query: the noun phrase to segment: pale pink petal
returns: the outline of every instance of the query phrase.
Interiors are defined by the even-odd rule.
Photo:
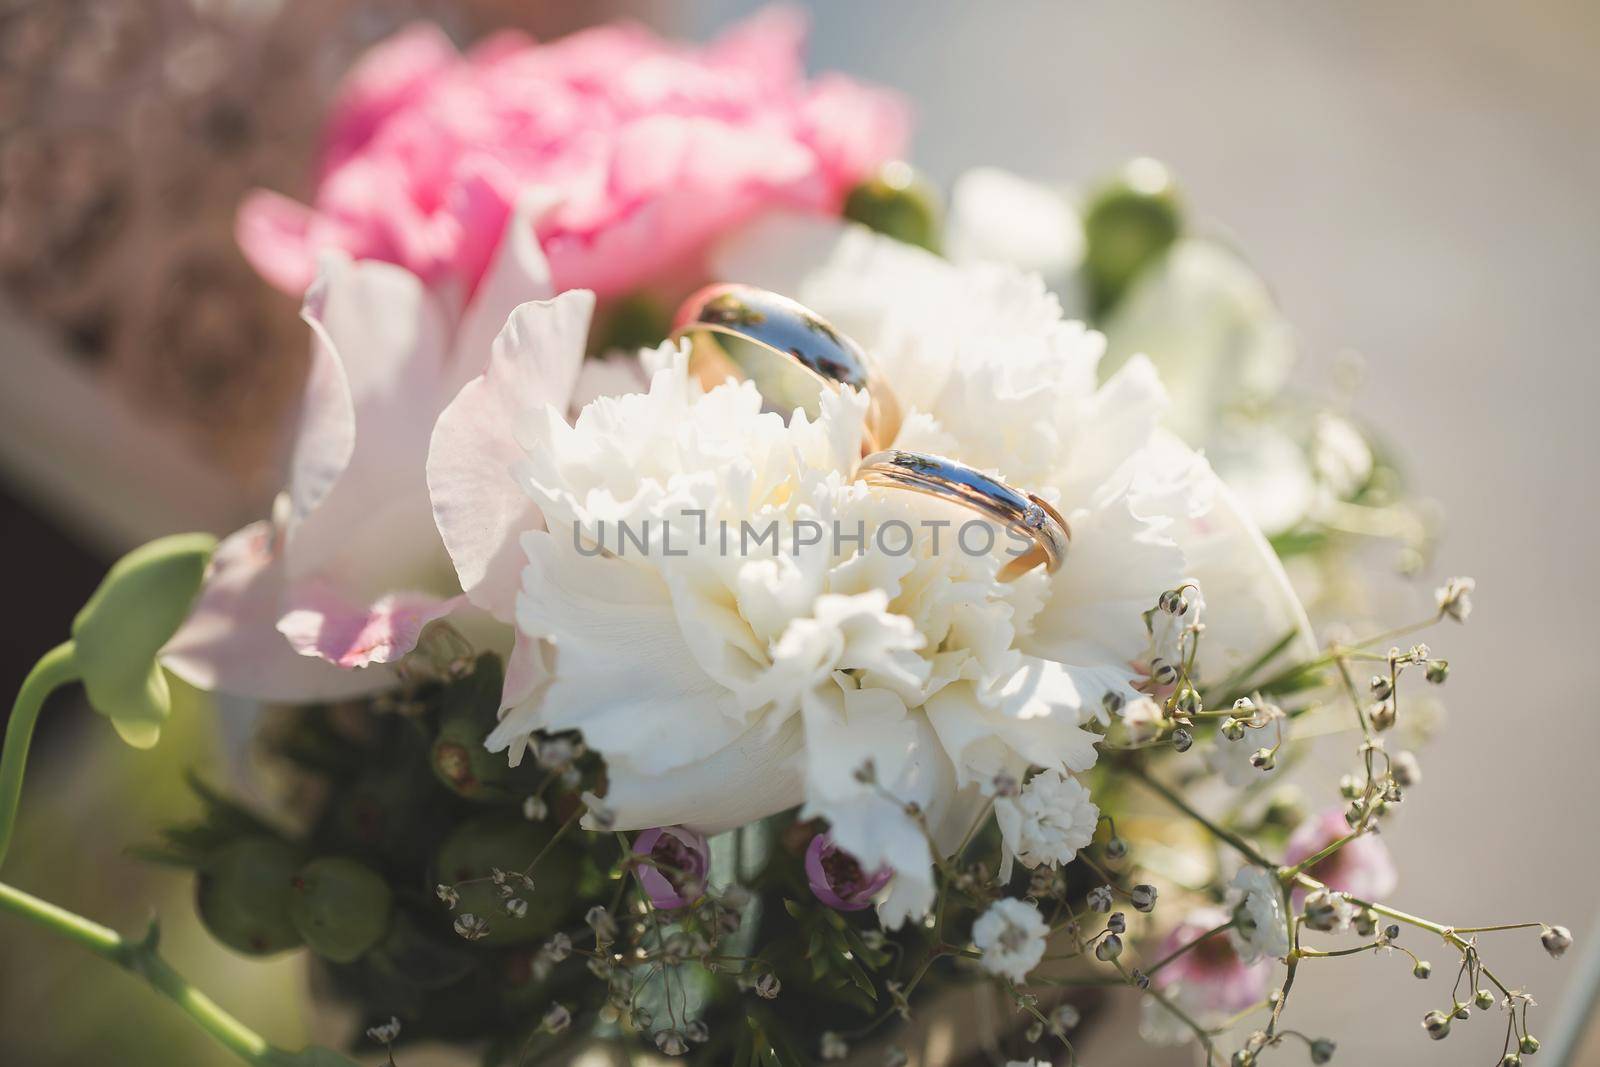
[[[535,190],[523,195],[508,218],[502,205],[492,261],[462,315],[453,348],[451,377],[457,388],[447,389],[452,394],[468,381],[484,373],[489,364],[492,345],[514,310],[526,302],[547,300],[556,295],[549,265],[535,238],[535,222],[554,203],[548,191]],[[493,199],[486,178],[472,183],[484,200]],[[560,389],[560,381],[551,381],[550,388]]]
[[[315,278],[316,259],[312,235],[317,223],[317,213],[310,207],[277,193],[258,189],[246,194],[236,214],[235,237],[246,259],[267,282],[280,290],[293,294],[302,294]]]
[[[353,262],[337,254],[325,257],[322,275],[308,294],[303,314],[315,335],[313,362],[290,477],[291,511],[285,527],[288,579],[297,582],[337,568],[342,585],[361,601],[397,587],[392,578],[436,569],[443,557],[429,506],[424,468],[432,428],[441,403],[448,350],[446,326],[436,302],[413,275],[385,263]],[[381,523],[384,551],[373,553],[359,532]]]
[[[525,456],[514,435],[518,414],[552,405],[564,412],[578,375],[594,301],[592,293],[576,289],[545,302],[527,303],[514,311],[497,340],[486,375],[468,384],[438,419],[427,462],[427,480],[431,490],[433,518],[447,548],[461,586],[471,601],[505,622],[513,619],[520,574],[525,561],[518,539],[525,532],[544,528],[538,508],[513,478],[512,469]]]
[[[222,541],[213,557],[202,593],[190,616],[162,652],[162,662],[170,671],[197,688],[251,699],[291,703],[340,699],[381,690],[394,684],[394,674],[383,667],[351,672],[297,654],[274,626],[282,610],[284,583],[282,560],[275,552],[272,524],[264,521],[249,525]]]
[[[442,598],[427,594],[406,592],[386,594],[367,606],[351,602],[325,582],[310,582],[290,589],[285,600],[287,610],[277,622],[277,629],[302,656],[315,656],[344,669],[364,668],[372,664],[393,663],[415,648],[423,629],[431,622],[444,617],[464,602],[462,597]]]

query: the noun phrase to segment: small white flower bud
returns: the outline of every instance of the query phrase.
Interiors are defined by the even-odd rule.
[[[1532,1055],[1537,1053],[1540,1047],[1540,1043],[1537,1038],[1530,1034],[1526,1034],[1519,1042],[1519,1051],[1525,1055]]]
[[[1220,731],[1229,741],[1238,741],[1242,739],[1246,730],[1245,720],[1238,718],[1230,718],[1223,722]]]
[[[762,999],[775,1000],[781,991],[781,983],[777,977],[770,972],[762,975],[755,981],[754,990]]]
[[[1105,853],[1110,860],[1120,860],[1126,857],[1128,850],[1127,842],[1119,836],[1113,836],[1106,842]]]
[[[658,1050],[667,1056],[672,1057],[680,1056],[688,1052],[688,1044],[683,1035],[677,1031],[669,1029],[657,1032],[654,1039]]]
[[[519,897],[514,897],[504,902],[504,909],[511,918],[520,919],[526,916],[528,909],[527,901]]]
[[[1495,1003],[1495,998],[1492,992],[1486,989],[1480,989],[1475,993],[1474,1002],[1479,1009],[1485,1011],[1492,1009]]]
[[[1102,961],[1113,961],[1120,957],[1123,949],[1123,944],[1119,935],[1112,933],[1100,940],[1095,946],[1095,956]]]
[[[1114,912],[1108,917],[1107,924],[1107,929],[1116,934],[1123,934],[1126,930],[1126,920],[1124,912]]]
[[[1420,783],[1422,775],[1419,762],[1414,754],[1409,751],[1402,751],[1391,758],[1390,769],[1391,775],[1396,783],[1403,788],[1411,788]]]
[[[572,1019],[570,1011],[564,1006],[558,1003],[553,1003],[542,1018],[542,1029],[551,1034],[559,1034],[565,1031],[570,1026]]]
[[[470,913],[461,913],[455,920],[453,924],[454,931],[463,938],[469,941],[477,941],[488,935],[489,929],[488,921]]]
[[[1541,935],[1541,941],[1548,954],[1554,958],[1559,958],[1573,945],[1573,939],[1570,932],[1565,926],[1544,926]]]
[[[1192,686],[1185,686],[1176,693],[1175,706],[1180,713],[1187,716],[1192,716],[1203,710],[1203,703],[1199,694]]]
[[[1168,590],[1161,595],[1158,601],[1159,609],[1168,614],[1176,616],[1184,614],[1189,609],[1189,604],[1181,590]]]
[[[451,885],[439,884],[436,888],[436,896],[448,908],[454,909],[459,902],[459,894]]]
[[[380,1044],[389,1045],[396,1040],[401,1030],[401,1021],[396,1017],[392,1016],[387,1023],[366,1029],[366,1035],[372,1040]]]
[[[1150,664],[1150,678],[1159,686],[1173,685],[1178,679],[1178,670],[1176,666],[1163,659],[1157,658]]]
[[[831,1031],[824,1031],[821,1038],[820,1047],[821,1058],[825,1061],[837,1061],[846,1059],[849,1054],[849,1044],[838,1034]]]
[[[535,822],[544,820],[548,814],[548,805],[543,799],[537,796],[528,796],[522,804],[522,814],[527,821]]]
[[[1369,686],[1375,700],[1382,700],[1387,698],[1393,693],[1393,687],[1391,679],[1388,675],[1375,674],[1370,678]]]
[[[1102,706],[1108,715],[1114,715],[1120,712],[1124,706],[1125,700],[1122,694],[1116,691],[1107,691],[1102,698]]]
[[[1373,728],[1378,731],[1386,731],[1394,726],[1397,718],[1395,705],[1392,697],[1377,702],[1370,708],[1368,713],[1370,722]]]
[[[1435,1010],[1427,1013],[1424,1017],[1422,1025],[1430,1037],[1435,1040],[1440,1040],[1448,1036],[1450,1029],[1450,1017],[1442,1012]]]
[[[1193,746],[1193,733],[1188,727],[1179,727],[1175,728],[1171,736],[1174,749],[1180,753],[1186,752]]]
[[[1074,1029],[1081,1023],[1081,1015],[1078,1009],[1070,1004],[1061,1004],[1050,1013],[1049,1020],[1052,1030],[1059,1033],[1063,1033]]]
[[[1312,1064],[1327,1064],[1332,1061],[1336,1047],[1335,1043],[1331,1040],[1326,1038],[1319,1038],[1311,1041],[1309,1047],[1310,1056]]]
[[[1440,614],[1450,617],[1459,623],[1465,623],[1472,610],[1471,594],[1475,591],[1475,580],[1469,577],[1454,577],[1435,591]]]
[[[1448,661],[1441,659],[1427,660],[1425,667],[1425,677],[1428,682],[1437,685],[1442,684],[1447,680],[1449,673],[1449,666]]]
[[[1249,761],[1252,767],[1262,771],[1271,771],[1276,765],[1275,753],[1272,749],[1263,747],[1254,751],[1251,755]]]
[[[1421,960],[1416,963],[1413,969],[1413,977],[1425,980],[1431,976],[1432,970],[1431,963],[1425,960]]]
[[[1139,884],[1134,886],[1130,892],[1130,901],[1133,907],[1142,913],[1148,913],[1154,910],[1158,895],[1158,891],[1154,886],[1147,884]]]
[[[1113,905],[1113,894],[1109,885],[1102,885],[1090,889],[1086,896],[1086,902],[1090,909],[1097,912],[1109,912]]]

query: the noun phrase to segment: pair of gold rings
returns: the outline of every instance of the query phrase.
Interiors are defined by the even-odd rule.
[[[875,370],[862,348],[813,311],[780,294],[747,285],[717,284],[696,292],[679,307],[671,337],[690,341],[690,369],[708,389],[730,378],[752,381],[769,404],[784,409],[800,408],[815,417],[820,390],[847,387],[866,393],[869,403],[863,456],[856,475],[870,485],[907,489],[959,504],[1034,542],[1032,547],[1009,560],[996,575],[1001,582],[1014,580],[1042,563],[1050,573],[1061,565],[1071,540],[1068,524],[1049,503],[957,461],[930,454],[887,448],[899,431],[901,411],[892,391]]]

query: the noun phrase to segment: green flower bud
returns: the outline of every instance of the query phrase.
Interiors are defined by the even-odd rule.
[[[656,296],[646,292],[636,292],[609,302],[608,308],[601,313],[595,334],[594,353],[599,354],[620,350],[635,356],[640,348],[654,348],[664,340],[671,329],[671,309]]]
[[[1521,1067],[1523,1061],[1520,1055],[1515,1052],[1509,1052],[1505,1054],[1500,1062],[1500,1067]]]
[[[540,772],[534,761],[526,760],[516,769],[509,766],[505,753],[490,753],[484,746],[484,740],[496,725],[502,690],[503,676],[498,656],[486,655],[479,658],[472,673],[447,685],[440,699],[443,710],[438,733],[431,748],[430,763],[439,780],[458,795],[473,801],[507,803],[529,796],[537,786]]]
[[[1318,1038],[1310,1042],[1309,1049],[1311,1062],[1315,1064],[1327,1064],[1332,1061],[1336,1048],[1335,1042],[1326,1038]]]
[[[1488,989],[1481,989],[1476,992],[1474,999],[1476,1006],[1481,1010],[1488,1010],[1494,1007],[1495,1001],[1494,995]]]
[[[243,837],[221,847],[206,860],[197,877],[197,910],[206,928],[218,941],[244,954],[258,956],[274,954],[301,945],[302,938],[289,916],[290,882],[300,862],[291,846],[272,837]]]
[[[547,938],[559,925],[575,891],[579,866],[573,848],[563,843],[544,852],[554,833],[546,824],[531,823],[514,812],[485,815],[460,824],[441,845],[435,860],[436,870],[432,882],[454,886],[460,898],[454,913],[490,917],[488,932],[473,942],[492,946],[522,943]],[[529,890],[519,877],[510,881],[515,892],[528,899],[531,906],[525,917],[515,920],[504,919],[506,898],[492,879],[496,870],[517,873],[527,871],[533,884]],[[451,911],[438,908],[439,929],[447,931],[455,919]]]
[[[1423,1025],[1430,1038],[1437,1040],[1441,1040],[1448,1036],[1451,1023],[1450,1016],[1443,1012],[1435,1010],[1427,1013],[1424,1018]]]
[[[1540,1046],[1540,1041],[1529,1033],[1520,1039],[1519,1046],[1519,1051],[1526,1055],[1532,1055],[1538,1053]]]
[[[201,587],[205,571],[217,541],[208,534],[184,534],[159,539],[134,550],[115,563],[73,622],[74,662],[93,708],[109,718],[122,739],[136,748],[153,747],[171,710],[170,689],[156,657],[186,618]]]
[[[290,880],[289,916],[306,943],[318,954],[336,963],[352,963],[376,945],[389,931],[392,906],[392,891],[375,871],[353,860],[339,857],[324,857],[306,864]]]
[[[1138,274],[1162,256],[1181,233],[1183,219],[1176,188],[1166,167],[1152,159],[1135,159],[1091,198],[1085,210],[1084,227],[1088,246],[1084,266],[1090,293],[1091,306],[1096,316],[1102,315],[1119,301]]]
[[[1413,976],[1419,979],[1426,979],[1431,976],[1432,968],[1431,963],[1425,960],[1416,962],[1413,971]]]
[[[849,192],[843,208],[844,217],[902,242],[938,252],[940,246],[941,212],[937,194],[930,184],[905,162],[890,162]]]

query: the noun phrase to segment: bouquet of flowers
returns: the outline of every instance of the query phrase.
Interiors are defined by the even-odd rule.
[[[1526,928],[1559,957],[1571,935],[1541,921],[1471,928],[1402,911],[1381,829],[1422,778],[1414,748],[1434,723],[1418,687],[1444,684],[1450,669],[1418,632],[1469,619],[1473,581],[1448,579],[1417,624],[1362,634],[1350,622],[1364,544],[1391,542],[1409,574],[1429,566],[1431,528],[1384,451],[1335,399],[1286,393],[1293,335],[1240,255],[1195,229],[1166,170],[1140,159],[1083,197],[986,168],[962,176],[947,203],[903,161],[908,108],[891,93],[801,68],[802,23],[773,9],[698,49],[617,24],[549,43],[497,36],[463,55],[430,25],[383,42],[351,72],[332,110],[311,205],[261,191],[240,208],[239,243],[268,282],[304,295],[313,353],[285,488],[270,517],[225,538],[167,538],[125,558],[21,689],[0,767],[0,851],[14,819],[27,742],[45,692],[74,680],[131,745],[154,745],[170,707],[169,678],[254,703],[281,802],[259,810],[198,779],[206,815],[142,851],[195,869],[198,912],[217,940],[250,957],[305,950],[326,995],[360,1014],[349,1049],[400,1064],[413,1040],[455,1042],[488,1064],[553,1063],[606,1047],[708,1064],[902,1063],[929,1006],[996,998],[1008,1009],[979,1039],[987,1062],[1076,1063],[1075,1037],[1109,988],[1143,998],[1148,1040],[1195,1043],[1206,1064],[1333,1058],[1336,1038],[1292,1028],[1295,974],[1309,962],[1361,954],[1448,983],[1421,1026],[1435,1040],[1498,1012],[1478,1037],[1508,1067],[1537,1050],[1524,988],[1491,969],[1480,935]],[[276,1049],[184,982],[160,956],[157,931],[130,939],[6,885],[0,903],[139,974],[247,1063],[351,1063],[343,1052]],[[1353,771],[1310,800],[1278,779],[1317,736],[1345,744]]]

